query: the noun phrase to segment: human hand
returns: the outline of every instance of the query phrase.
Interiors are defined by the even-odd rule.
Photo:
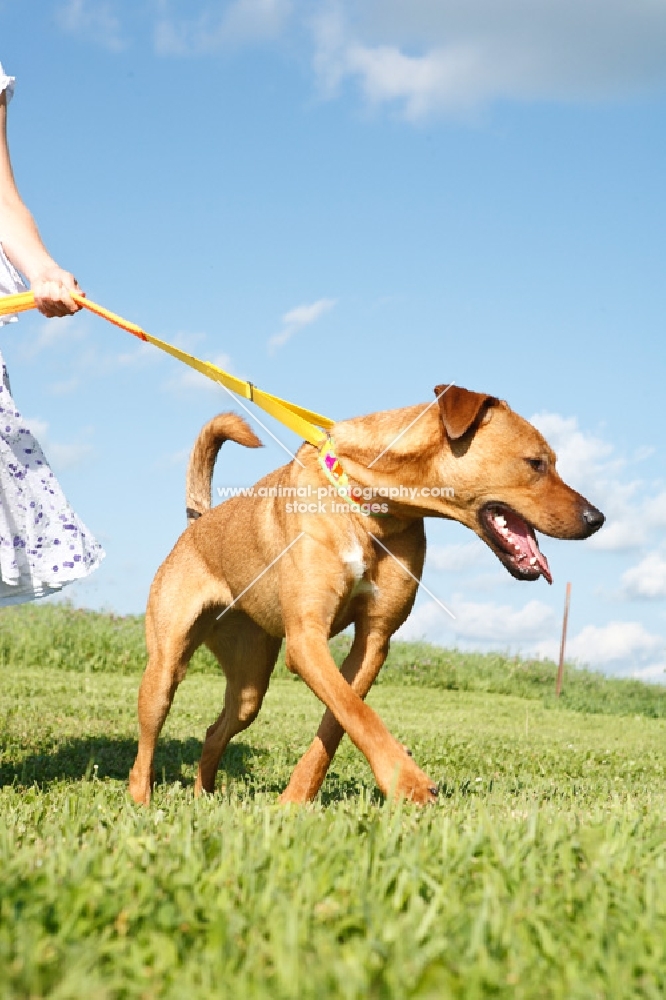
[[[78,283],[72,274],[53,264],[36,275],[31,282],[31,289],[35,297],[35,303],[40,312],[47,317],[54,317],[63,316],[75,313],[81,308],[72,298],[68,292],[75,291],[81,294]]]

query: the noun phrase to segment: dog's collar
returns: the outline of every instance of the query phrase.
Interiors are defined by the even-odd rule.
[[[327,435],[325,440],[320,447],[318,453],[318,461],[327,478],[331,484],[341,491],[340,495],[348,500],[349,482],[348,477],[338,458],[334,441],[331,435]]]
[[[331,434],[327,434],[326,438],[318,450],[318,461],[328,481],[335,487],[337,495],[346,502],[355,512],[359,512],[359,505],[358,500],[354,499],[348,477],[337,455],[334,439]],[[374,517],[383,517],[387,515],[380,513],[375,513],[368,511],[368,515]]]

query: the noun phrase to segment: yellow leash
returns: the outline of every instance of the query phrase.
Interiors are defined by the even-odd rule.
[[[259,389],[250,382],[238,378],[224,371],[210,362],[203,361],[151,335],[139,327],[75,292],[69,292],[76,303],[144,341],[150,343],[242,397],[250,400],[301,437],[319,449],[330,439],[328,433],[335,422],[315,412],[306,409]],[[0,317],[25,311],[35,308],[34,294],[30,292],[0,297]]]
[[[339,495],[353,508],[358,507],[351,494],[348,478],[336,454],[334,441],[329,433],[335,422],[330,419],[259,389],[254,384],[231,375],[210,362],[203,361],[149,334],[140,327],[115,314],[78,293],[70,291],[71,296],[77,304],[146,342],[150,343],[238,395],[255,403],[266,412],[317,448],[319,463],[327,479],[337,490]],[[0,317],[26,311],[36,307],[33,292],[27,292],[0,297]]]

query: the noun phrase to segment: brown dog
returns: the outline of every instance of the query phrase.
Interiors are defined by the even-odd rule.
[[[227,678],[224,709],[206,735],[194,790],[212,792],[219,761],[230,739],[251,724],[260,708],[282,640],[286,637],[286,661],[328,708],[314,741],[297,766],[280,801],[302,803],[316,796],[344,731],[367,758],[380,788],[420,803],[432,801],[438,790],[364,700],[387,655],[390,637],[406,619],[413,605],[425,558],[424,516],[452,518],[468,526],[491,548],[512,575],[522,580],[551,579],[548,565],[537,544],[533,529],[558,538],[585,539],[603,524],[604,516],[561,480],[555,469],[555,456],[539,432],[497,398],[454,387],[437,386],[435,403],[368,415],[337,424],[333,432],[339,458],[351,481],[387,507],[382,518],[356,513],[340,498],[300,504],[294,497],[321,497],[328,484],[313,446],[304,443],[295,460],[259,481],[253,497],[235,497],[210,510],[211,478],[217,452],[226,439],[254,448],[261,444],[243,420],[234,414],[219,415],[203,428],[193,450],[187,477],[187,513],[198,518],[187,528],[155,576],[146,613],[148,661],[139,693],[140,746],[130,777],[130,793],[138,803],[150,800],[155,743],[193,652],[203,642],[215,653]],[[329,637],[354,624],[353,648],[339,671],[328,650]]]

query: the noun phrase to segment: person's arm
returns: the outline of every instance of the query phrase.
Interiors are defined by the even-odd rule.
[[[34,219],[20,197],[14,178],[8,148],[6,123],[7,119],[7,105],[6,92],[0,93],[0,242],[11,263],[27,278],[34,293],[37,307],[46,316],[62,316],[75,312],[80,308],[69,295],[69,290],[79,291],[79,286],[72,274],[63,270],[50,256],[43,243]]]

